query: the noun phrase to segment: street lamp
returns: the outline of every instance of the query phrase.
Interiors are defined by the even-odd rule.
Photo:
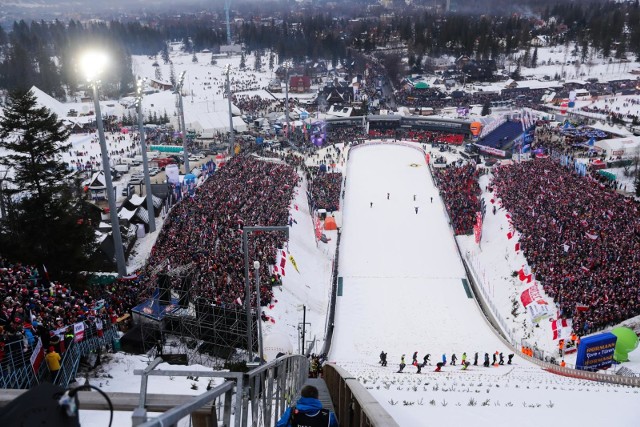
[[[259,359],[260,359],[259,363],[262,364],[264,359],[263,346],[262,325],[261,320],[260,306],[261,308],[260,299],[260,273],[259,271],[260,265],[259,261],[254,261],[255,285],[256,289],[257,303],[257,315],[258,337]]]
[[[287,142],[290,142],[290,133],[291,129],[290,129],[289,106],[289,70],[292,66],[291,62],[287,61],[283,61],[283,66],[285,70],[285,114],[287,129]]]
[[[102,52],[86,52],[80,60],[80,67],[88,82],[92,86],[93,92],[93,98],[101,152],[103,170],[105,178],[107,198],[109,206],[114,245],[118,274],[121,277],[127,275],[126,266],[117,210],[111,175],[111,170],[105,138],[102,117],[99,103],[98,86],[100,82],[99,77],[101,73],[107,65],[108,59],[106,55]]]
[[[156,231],[155,222],[155,216],[149,171],[143,121],[142,102],[144,87],[146,80],[138,77],[136,91],[136,101],[138,116],[138,122],[140,138],[140,144],[142,153],[144,177],[145,177],[145,187],[147,203],[147,207],[149,222],[149,232],[152,233]]]
[[[186,71],[183,71],[180,76],[176,88],[176,93],[178,97],[178,103],[180,114],[178,118],[179,126],[182,130],[183,148],[183,154],[185,169],[185,175],[190,172],[187,144],[187,134],[184,116],[183,100],[182,93]]]
[[[226,76],[226,89],[228,102],[229,118],[229,130],[230,134],[229,145],[229,156],[232,157],[235,153],[235,141],[233,125],[232,106],[231,97],[230,74],[230,67],[229,63],[225,67],[224,72]]]

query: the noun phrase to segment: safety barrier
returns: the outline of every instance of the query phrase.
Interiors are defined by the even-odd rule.
[[[347,371],[333,364],[325,364],[323,368],[323,375],[334,404],[336,415],[339,421],[341,427],[360,426],[377,426],[391,427],[398,426],[397,422],[388,414],[380,404],[365,388],[362,384]]]
[[[245,427],[249,425],[270,427],[274,425],[302,387],[308,375],[309,363],[306,357],[299,355],[281,357],[273,361],[255,368],[247,373],[231,372],[153,370],[161,360],[157,358],[146,370],[135,370],[133,374],[142,376],[139,406],[132,415],[132,425],[148,427],[155,426],[171,426],[184,417],[191,416],[194,427],[198,427],[218,425],[218,420],[222,420],[224,426]],[[173,407],[168,403],[164,414],[152,419],[147,419],[147,411],[162,412],[162,408],[150,407],[147,401],[147,377],[152,376],[184,376],[192,375],[204,378],[224,378],[224,382],[181,406]],[[202,406],[208,406],[210,410],[202,411]]]
[[[85,356],[103,346],[107,347],[112,344],[117,337],[117,330],[112,327],[103,330],[103,336],[93,335],[86,338],[78,343],[72,342],[68,349],[63,354],[60,370],[57,376],[55,383],[65,389],[75,378],[80,362],[81,357]]]
[[[548,362],[549,358],[544,351],[534,348],[534,356],[527,356],[522,353],[518,341],[510,331],[503,318],[482,284],[479,285],[479,277],[468,255],[464,257],[458,242],[454,237],[455,246],[459,256],[462,261],[477,304],[484,314],[488,324],[509,349],[541,367],[549,372],[565,376],[616,384],[640,387],[640,378],[617,375],[613,372],[606,374],[575,369],[571,367],[562,367],[556,364]],[[445,207],[443,208],[444,214],[449,221],[451,232],[454,232],[451,226],[451,220]],[[428,169],[433,180],[431,167]]]

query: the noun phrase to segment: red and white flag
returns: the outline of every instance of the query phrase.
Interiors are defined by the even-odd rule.
[[[282,276],[286,276],[285,270],[287,259],[287,254],[285,250],[283,249],[279,249],[277,253],[276,262],[275,266],[274,267],[274,272]]]
[[[512,232],[508,232],[507,234],[507,238],[510,239],[512,239],[514,235],[514,233]]]
[[[577,303],[576,306],[576,310],[579,311],[583,311],[581,312],[587,311],[589,310],[589,306],[585,304],[579,303]]]
[[[242,300],[239,296],[234,302],[241,306],[242,306]]]
[[[42,345],[42,341],[39,337],[38,340],[30,359],[31,364],[35,373],[37,373],[40,365],[44,359],[44,349]]]
[[[592,240],[594,240],[598,239],[599,236],[596,234],[585,233],[588,238]]]
[[[515,245],[515,251],[518,252],[520,251],[520,242],[517,242]]]

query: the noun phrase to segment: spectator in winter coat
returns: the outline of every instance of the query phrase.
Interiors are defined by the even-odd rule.
[[[56,352],[52,345],[50,346],[47,355],[45,356],[45,360],[49,369],[50,373],[50,379],[53,384],[55,384],[59,370],[60,370],[61,364],[60,366],[61,359],[60,355]]]
[[[276,427],[307,426],[305,425],[319,425],[333,427],[338,427],[339,425],[334,413],[322,408],[322,404],[318,398],[318,390],[314,386],[306,385],[301,390],[301,397],[297,400],[296,405],[287,409],[276,425]]]

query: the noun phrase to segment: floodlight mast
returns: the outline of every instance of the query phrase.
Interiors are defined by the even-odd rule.
[[[226,76],[226,89],[228,102],[229,118],[229,131],[230,135],[229,140],[229,157],[233,157],[235,153],[235,138],[233,126],[233,121],[232,106],[231,97],[230,74],[231,67],[228,63],[225,67],[224,72]]]
[[[180,112],[178,119],[179,121],[179,126],[182,130],[183,148],[183,156],[185,168],[185,175],[190,172],[189,155],[187,145],[187,134],[185,122],[184,113],[182,91],[186,71],[183,71],[180,76],[176,88],[176,92],[178,96],[178,105]]]
[[[151,187],[147,153],[146,146],[143,120],[142,101],[146,79],[137,78],[136,101],[138,117],[138,123],[140,138],[141,151],[143,162],[143,168],[145,180],[146,203],[147,207],[149,226],[149,233],[152,233],[156,231],[155,222],[155,213],[153,203],[153,197]]]
[[[93,90],[93,98],[100,145],[102,162],[105,179],[106,192],[109,208],[109,214],[111,221],[113,241],[118,273],[120,277],[127,276],[126,265],[117,209],[111,174],[111,170],[104,132],[103,122],[99,102],[98,86],[100,82],[99,77],[103,71],[107,64],[108,60],[106,56],[103,52],[87,52],[81,59],[80,63],[82,71]]]
[[[291,62],[286,61],[282,64],[285,69],[285,113],[287,128],[286,139],[290,144],[290,131],[291,131],[290,127],[289,104],[289,70],[292,66]]]

